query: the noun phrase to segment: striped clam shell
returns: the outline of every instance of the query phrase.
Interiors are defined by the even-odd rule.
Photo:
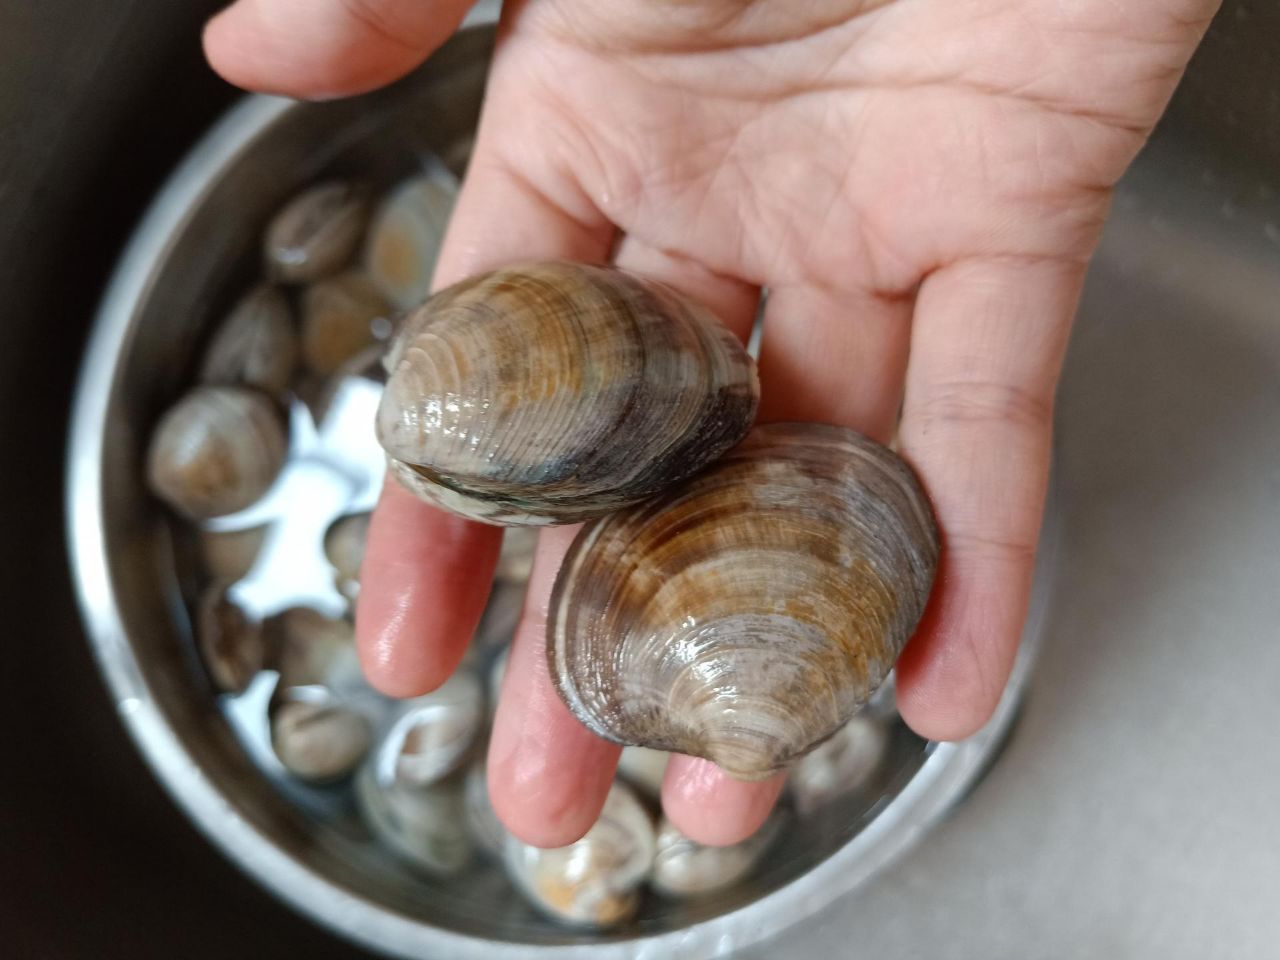
[[[834,733],[866,701],[888,673],[926,608],[939,556],[938,534],[926,495],[908,465],[886,448],[851,430],[811,424],[775,424],[757,428],[734,451],[679,489],[584,527],[565,558],[551,600],[547,639],[550,670],[563,700],[584,725],[608,740],[709,758],[735,779],[763,780]]]
[[[740,343],[706,310],[667,287],[611,268],[563,263],[541,263],[499,270],[443,290],[407,318],[388,358],[389,377],[377,418],[378,436],[401,483],[427,501],[469,518],[506,525],[570,523],[596,517],[649,497],[704,467],[743,438],[754,418],[759,390],[754,364]]]

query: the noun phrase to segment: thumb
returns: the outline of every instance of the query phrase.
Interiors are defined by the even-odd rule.
[[[298,97],[325,98],[365,92],[395,80],[418,65],[456,30],[475,0],[238,0],[207,23],[203,39],[207,58],[214,69],[229,82],[245,88]]]

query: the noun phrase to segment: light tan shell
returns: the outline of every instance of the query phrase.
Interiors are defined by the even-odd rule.
[[[360,570],[363,563],[371,514],[367,512],[343,515],[331,523],[325,534],[323,543],[326,556],[335,572],[335,585],[340,592],[354,603],[358,598],[360,586]]]
[[[347,271],[311,284],[302,292],[301,351],[305,366],[318,377],[330,377],[337,373],[354,357],[391,334],[393,309],[371,281],[360,271]]]
[[[867,786],[881,766],[888,746],[890,731],[886,724],[859,713],[853,717],[831,737],[792,764],[788,774],[787,787],[798,815],[807,816],[837,799]]]
[[[290,383],[297,357],[297,336],[288,302],[277,288],[264,284],[256,287],[240,300],[215,333],[206,350],[199,378],[206,383],[256,387],[271,395],[279,395]]]
[[[487,722],[486,699],[481,683],[475,676],[464,670],[452,675],[441,687],[425,695],[399,702],[394,706],[390,724],[379,744],[376,757],[377,773],[381,780],[420,788],[438,782],[461,767],[471,755]]]
[[[363,257],[364,270],[392,304],[402,310],[417,307],[429,296],[436,263],[457,194],[458,180],[438,161],[432,161],[424,172],[403,182],[393,189],[378,207],[368,234]]]
[[[548,619],[548,662],[562,700],[583,723],[605,739],[705,757],[736,778],[752,781],[770,776],[836,731],[880,684],[915,628],[929,596],[939,555],[938,536],[927,498],[909,466],[890,451],[851,430],[808,424],[775,424],[755,429],[743,444],[678,490],[586,526],[568,552],[553,592]]]
[[[468,518],[508,525],[568,523],[599,516],[651,496],[697,471],[741,439],[754,419],[759,390],[754,364],[742,346],[709,312],[665,286],[611,268],[561,263],[538,263],[501,270],[473,278],[439,293],[406,319],[388,357],[389,378],[378,413],[378,435],[399,482],[427,501]]]
[[[655,864],[650,884],[656,892],[675,899],[692,899],[715,893],[737,884],[747,876],[770,846],[780,830],[781,815],[775,812],[755,834],[743,841],[729,846],[706,846],[688,838],[669,820],[664,817],[657,833]]]
[[[227,594],[228,581],[216,581],[206,588],[199,602],[194,623],[198,649],[210,676],[220,691],[236,694],[243,692],[264,664],[264,643],[260,624],[253,621]]]
[[[370,744],[372,726],[364,715],[326,696],[313,700],[289,699],[278,704],[271,713],[272,744],[277,757],[289,773],[303,780],[321,782],[339,778],[351,772],[363,758]]]
[[[234,513],[251,505],[267,492],[283,466],[287,451],[287,432],[282,410],[264,394],[242,387],[204,386],[191,391],[162,417],[151,439],[147,461],[147,478],[152,491],[188,519],[201,520]]]
[[[432,876],[448,876],[462,871],[472,859],[474,848],[465,823],[463,784],[458,777],[424,787],[416,787],[381,780],[372,764],[365,764],[355,776],[355,792],[359,813],[375,837],[394,854],[408,864]]]
[[[261,552],[270,524],[231,531],[218,531],[202,530],[198,532],[199,549],[204,571],[211,579],[235,582],[246,577],[253,568]]]
[[[368,220],[370,207],[367,192],[360,186],[338,181],[320,183],[298,195],[276,214],[268,226],[264,240],[264,255],[268,272],[274,279],[289,283],[312,281],[337,272],[351,259],[364,233]]]
[[[583,838],[567,847],[548,849],[533,848],[510,835],[507,840],[506,865],[515,884],[534,905],[552,917],[570,925],[605,929],[628,920],[638,908],[640,888],[652,869],[655,851],[654,827],[648,813],[625,785],[616,782],[611,788],[599,818]]]

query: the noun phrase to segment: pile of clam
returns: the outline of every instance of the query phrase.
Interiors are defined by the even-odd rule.
[[[347,182],[318,183],[285,205],[264,229],[264,279],[243,294],[213,331],[196,366],[196,384],[161,417],[152,434],[146,468],[150,488],[183,522],[179,539],[196,545],[200,580],[188,590],[193,638],[211,683],[236,710],[260,710],[267,767],[311,789],[348,796],[371,834],[408,867],[433,877],[454,875],[485,856],[503,865],[515,887],[546,914],[569,924],[606,929],[633,917],[645,888],[672,898],[703,896],[745,880],[793,816],[806,817],[874,781],[896,720],[890,670],[926,606],[938,558],[938,539],[928,501],[910,468],[890,450],[848,429],[810,424],[753,425],[760,391],[752,357],[710,312],[662,284],[607,267],[538,262],[477,276],[428,297],[432,269],[456,190],[455,177],[434,160],[377,202],[366,188]],[[393,702],[367,687],[356,661],[352,621],[371,506],[386,470],[420,499],[467,518],[509,526],[490,603],[463,666],[444,686],[421,698]],[[488,801],[482,760],[496,684],[520,610],[538,525],[584,522],[558,576],[548,618],[546,655],[560,697],[595,734],[626,746],[615,784],[596,826],[571,847],[541,851],[506,834]],[[731,848],[701,847],[660,815],[657,790],[669,751],[709,758],[733,777],[752,781],[788,771],[788,800],[754,837]]]

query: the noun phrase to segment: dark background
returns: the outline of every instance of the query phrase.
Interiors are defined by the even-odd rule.
[[[190,827],[148,773],[114,713],[83,637],[69,579],[62,525],[62,466],[70,397],[88,324],[115,258],[147,201],[185,150],[237,95],[204,67],[198,29],[219,3],[196,0],[0,0],[0,585],[8,620],[0,639],[0,742],[5,758],[0,780],[0,955],[6,958],[194,958],[363,957],[278,904],[226,861]],[[1212,89],[1231,89],[1222,76],[1258,76],[1277,24],[1250,30],[1239,20],[1280,20],[1280,5],[1229,1],[1173,107],[1198,135],[1274,155],[1280,143],[1279,104],[1263,102],[1227,110],[1213,101]]]

